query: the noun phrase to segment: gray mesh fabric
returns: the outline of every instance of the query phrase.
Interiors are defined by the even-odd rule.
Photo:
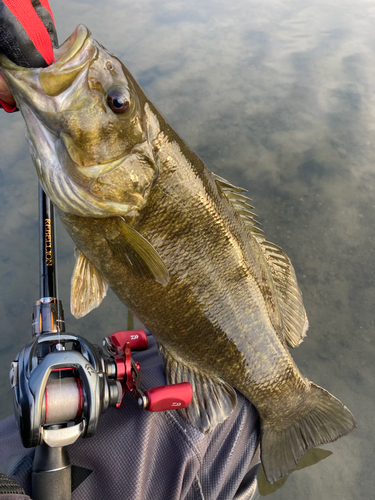
[[[21,494],[21,495],[25,493],[23,489],[16,483],[3,474],[0,473],[0,494]]]
[[[153,413],[140,410],[134,398],[127,393],[119,410],[112,408],[102,415],[96,435],[87,439],[80,439],[68,448],[72,465],[92,471],[73,492],[72,500],[93,500],[106,498],[136,500],[249,500],[255,490],[259,459],[258,441],[259,429],[259,418],[255,409],[242,395],[238,394],[238,404],[228,419],[207,436],[190,426],[176,411]],[[26,450],[22,447],[14,417],[9,417],[0,423],[0,471],[17,481],[30,495],[30,478],[32,450]],[[134,354],[134,358],[141,363],[142,389],[166,384],[161,355],[157,355],[157,346],[154,338],[149,336],[149,349]]]

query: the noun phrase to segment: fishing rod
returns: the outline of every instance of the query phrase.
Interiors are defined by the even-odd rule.
[[[32,318],[32,334],[33,338],[40,335],[52,333],[61,333],[65,331],[65,323],[62,302],[58,299],[57,288],[55,238],[55,227],[54,206],[39,184],[39,269],[40,299],[35,303]],[[36,500],[47,498],[55,498],[67,500],[71,498],[71,466],[66,446],[50,446],[45,442],[41,442],[35,449],[32,472],[32,498]],[[43,343],[41,350],[42,357],[48,354],[49,347],[47,343]],[[64,424],[57,424],[52,428],[56,430],[64,428]],[[53,481],[50,477],[53,472]]]
[[[56,255],[54,228],[54,209],[50,200],[39,186],[40,289],[40,299],[35,302],[32,317],[32,338],[20,352],[11,365],[10,380],[13,391],[14,410],[24,448],[36,447],[32,471],[32,500],[71,500],[71,468],[67,446],[72,444],[80,437],[90,437],[96,432],[100,415],[112,407],[119,408],[126,392],[133,394],[140,408],[154,412],[188,407],[191,401],[192,389],[189,382],[152,388],[143,392],[140,387],[140,364],[133,360],[131,351],[147,349],[147,333],[142,329],[118,331],[104,338],[103,347],[92,344],[82,337],[66,332],[62,302],[58,299]]]

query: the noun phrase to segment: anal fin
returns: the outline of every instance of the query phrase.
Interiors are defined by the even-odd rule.
[[[184,382],[189,382],[193,390],[193,397],[192,401],[188,407],[178,411],[189,424],[198,429],[203,433],[207,433],[215,429],[217,425],[225,421],[235,407],[237,402],[237,397],[234,389],[218,377],[213,377],[193,367],[188,366],[171,355],[164,347],[159,344],[159,349],[164,355],[166,376],[169,383],[174,384]]]

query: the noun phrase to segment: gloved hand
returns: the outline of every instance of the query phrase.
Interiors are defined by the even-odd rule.
[[[20,66],[29,67],[44,67],[52,63],[54,59],[53,55],[52,46],[57,46],[57,36],[52,14],[47,0],[0,0],[0,53],[4,53],[7,57]],[[6,111],[11,112],[16,110],[16,104],[10,91],[8,86],[0,72],[0,107],[4,107]]]

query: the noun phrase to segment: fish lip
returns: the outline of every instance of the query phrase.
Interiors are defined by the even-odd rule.
[[[51,68],[61,67],[72,60],[81,50],[86,41],[90,38],[91,34],[90,30],[83,24],[79,24],[74,31],[61,46],[53,50],[55,57],[55,62],[46,68],[41,69],[41,71]]]
[[[88,38],[90,38],[91,34],[90,30],[82,24],[79,24],[72,34],[58,48],[54,48],[53,50],[55,57],[55,61],[45,68],[27,68],[19,66],[9,59],[3,54],[0,55],[0,66],[6,70],[11,71],[21,71],[26,74],[31,74],[37,71],[44,72],[48,72],[54,69],[60,69],[72,60],[81,50]]]

